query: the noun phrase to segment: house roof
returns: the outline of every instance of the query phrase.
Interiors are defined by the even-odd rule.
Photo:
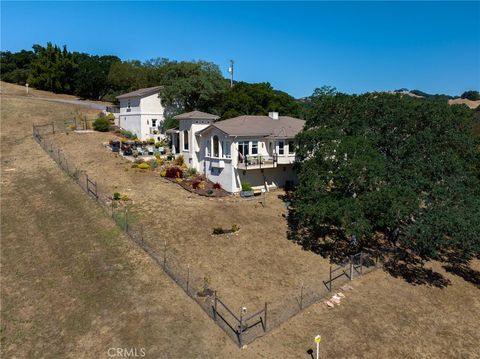
[[[200,132],[206,131],[210,128],[217,128],[228,135],[235,136],[256,136],[269,137],[292,138],[301,131],[306,121],[300,119],[288,116],[279,116],[277,121],[268,116],[240,116],[237,117],[217,122]]]
[[[219,116],[199,111],[192,111],[190,112],[184,113],[174,116],[174,119],[182,120],[183,119],[199,119],[216,120],[220,117]]]
[[[150,95],[157,93],[162,89],[163,89],[163,86],[156,86],[154,87],[144,88],[117,96],[116,98],[118,99],[134,97],[142,97]]]

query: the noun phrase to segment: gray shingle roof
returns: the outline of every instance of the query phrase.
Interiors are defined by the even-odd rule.
[[[233,118],[217,122],[208,127],[215,127],[227,134],[233,136],[264,136],[286,138],[292,138],[303,129],[305,122],[306,121],[288,116],[279,116],[277,121],[267,116],[240,116]],[[202,131],[202,132],[207,130],[208,128]]]
[[[199,111],[192,111],[190,112],[184,113],[174,116],[174,119],[182,120],[183,119],[203,119],[216,120],[220,117],[215,115]]]
[[[151,95],[157,93],[162,89],[163,89],[163,86],[154,86],[156,87],[151,87],[147,88],[139,89],[138,90],[123,94],[116,97],[118,99],[133,97],[141,97]]]

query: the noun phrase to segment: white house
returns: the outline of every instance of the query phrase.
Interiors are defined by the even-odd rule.
[[[164,122],[164,108],[161,103],[159,96],[162,86],[146,88],[116,96],[120,103],[118,117],[119,115],[118,125],[120,128],[134,133],[139,139],[144,141],[152,138],[158,141],[165,137]]]
[[[175,153],[184,155],[187,163],[202,173],[211,181],[220,183],[225,190],[232,193],[241,191],[242,182],[249,182],[255,189],[283,187],[296,181],[296,175],[292,165],[295,161],[294,144],[294,136],[301,131],[304,125],[304,120],[287,116],[281,116],[276,112],[272,112],[267,116],[242,116],[216,122],[217,116],[194,111],[193,113],[183,114],[176,117],[179,121],[179,129],[169,131],[172,136],[172,144],[178,144],[174,147]]]

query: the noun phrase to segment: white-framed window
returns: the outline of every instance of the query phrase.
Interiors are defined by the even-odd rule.
[[[290,154],[294,154],[295,152],[295,142],[293,140],[289,140],[288,143],[288,153]]]
[[[156,125],[157,119],[152,119],[152,127],[156,127],[157,123]]]
[[[239,153],[240,153],[244,156],[250,155],[249,154],[249,141],[239,141],[238,145],[238,149]]]
[[[231,152],[230,145],[230,141],[226,141],[222,140],[221,142],[222,152],[223,157],[227,158],[231,158]]]
[[[258,153],[258,141],[252,141],[251,144],[251,154],[253,155],[257,155]]]
[[[220,157],[219,148],[219,139],[217,135],[214,135],[212,141],[212,151],[213,157]]]
[[[284,142],[285,141],[282,140],[278,141],[278,155],[284,155]]]
[[[184,130],[183,133],[183,148],[184,150],[188,150],[189,148],[189,137],[188,130]]]

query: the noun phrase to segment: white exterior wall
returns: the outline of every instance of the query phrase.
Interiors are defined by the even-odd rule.
[[[265,188],[265,183],[270,188],[275,188],[284,187],[287,181],[292,181],[293,183],[297,183],[297,177],[292,164],[278,165],[274,168],[266,168],[262,170],[258,169],[253,169],[246,170],[236,169],[237,174],[236,179],[237,191],[241,191],[241,182],[248,181],[254,189]]]
[[[184,156],[185,162],[189,167],[193,167],[200,171],[201,171],[199,164],[198,156],[198,152],[200,148],[196,134],[200,131],[211,125],[213,122],[213,120],[204,120],[189,119],[187,120],[179,120],[179,144],[180,146],[179,153]],[[185,150],[185,134],[184,130],[188,132],[188,150]]]
[[[119,127],[135,134],[140,140],[144,141],[153,138],[157,140],[166,136],[162,134],[155,134],[151,133],[152,123],[152,119],[157,119],[157,128],[164,120],[164,109],[157,94],[153,94],[142,98],[136,97],[121,99],[120,100]]]

